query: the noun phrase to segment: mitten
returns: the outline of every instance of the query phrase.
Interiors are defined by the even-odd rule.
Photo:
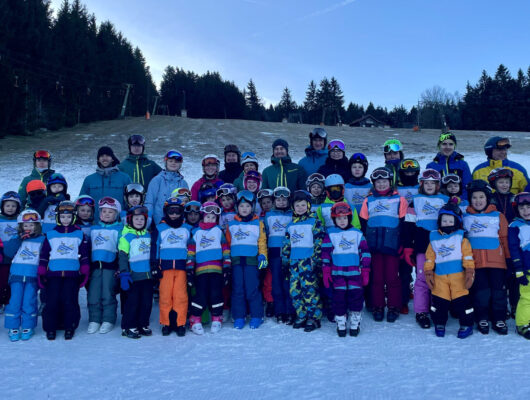
[[[261,270],[266,268],[268,264],[267,261],[266,256],[262,254],[259,254],[257,259],[258,263],[258,269],[260,269]]]
[[[46,278],[47,270],[46,266],[40,265],[38,267],[38,286],[42,289],[43,289],[46,282]]]
[[[404,248],[403,251],[402,255],[402,259],[404,259],[406,263],[412,267],[415,266],[415,261],[413,260],[414,256],[413,257],[414,250],[411,248]]]
[[[435,284],[434,277],[434,271],[432,270],[424,270],[424,272],[425,280],[430,290],[433,290]]]
[[[517,271],[515,275],[517,280],[520,285],[527,286],[529,282],[525,272],[523,271]]]
[[[329,266],[324,266],[323,269],[323,283],[326,289],[327,288],[329,288],[331,284],[332,286],[333,281],[331,273],[331,267]]]
[[[89,278],[90,270],[90,266],[87,264],[82,264],[79,271],[82,278],[80,285],[80,288],[84,287],[86,284]]]
[[[474,281],[474,277],[475,273],[474,270],[475,269],[469,268],[465,270],[465,287],[466,289],[470,289],[472,286]]]
[[[131,285],[133,281],[131,276],[129,272],[123,272],[121,273],[120,274],[120,286],[123,291],[126,291],[130,289],[130,285]]]
[[[364,287],[368,285],[370,276],[370,271],[367,267],[361,269],[362,286]]]

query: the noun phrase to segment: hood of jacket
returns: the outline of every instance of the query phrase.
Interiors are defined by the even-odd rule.
[[[315,158],[326,157],[328,156],[328,152],[326,149],[316,150],[313,147],[309,146],[305,148],[305,153],[307,157]]]
[[[98,166],[96,169],[97,174],[104,176],[108,176],[116,172],[119,172],[119,169],[117,165],[112,166],[106,168],[102,168]]]

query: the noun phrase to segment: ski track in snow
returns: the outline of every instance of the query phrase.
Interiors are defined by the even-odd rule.
[[[161,336],[158,321],[158,304],[154,304],[151,319],[154,335],[137,341],[121,338],[118,318],[117,327],[107,335],[87,335],[86,291],[82,288],[80,295],[82,319],[73,341],[65,342],[60,331],[55,342],[46,341],[40,321],[35,336],[28,342],[10,343],[6,334],[0,335],[0,384],[4,398],[24,399],[71,398],[81,399],[106,398],[120,399],[143,398],[239,399],[244,398],[269,399],[404,398],[461,399],[476,398],[519,398],[530,394],[526,365],[530,351],[529,343],[515,334],[514,320],[508,321],[509,336],[501,337],[494,333],[482,337],[476,330],[469,339],[457,340],[458,321],[450,318],[445,339],[435,337],[433,330],[425,331],[416,326],[410,301],[411,314],[400,317],[395,324],[376,323],[365,312],[358,338],[337,338],[334,324],[324,321],[321,329],[311,333],[298,331],[269,319],[257,330],[244,329],[236,332],[228,321],[219,334],[210,335],[208,325],[203,338],[188,332],[184,338]],[[271,142],[278,137],[288,138],[292,160],[300,160],[307,141],[307,133],[294,135],[293,131],[308,132],[308,126],[254,123],[246,121],[177,120],[184,128],[162,127],[156,132],[147,132],[148,150],[154,160],[162,164],[164,152],[169,148],[181,149],[185,159],[182,172],[190,186],[201,175],[200,160],[204,154],[213,152],[221,156],[224,144],[235,141],[242,151],[255,151],[260,159],[260,170],[270,164]],[[16,190],[21,180],[31,169],[30,153],[38,146],[50,149],[54,157],[53,167],[66,176],[72,198],[76,197],[85,176],[94,172],[96,150],[100,145],[111,144],[119,158],[124,158],[127,134],[145,132],[145,121],[137,120],[123,132],[113,120],[94,134],[95,124],[73,128],[75,140],[67,141],[54,132],[45,137],[10,138],[0,141],[1,191]],[[368,129],[359,146],[354,146],[341,129],[327,128],[331,136],[346,139],[348,157],[354,151],[364,151],[369,157],[371,171],[382,159],[380,148],[385,136],[401,137],[405,142],[414,140],[407,131],[386,132]],[[435,155],[430,136],[427,152],[405,151],[407,157],[417,157],[423,168]],[[484,160],[481,139],[474,141],[479,148],[474,151],[463,151],[471,168]],[[510,159],[527,166],[525,151],[519,147],[518,154],[510,154]],[[257,133],[243,137],[244,131]]]

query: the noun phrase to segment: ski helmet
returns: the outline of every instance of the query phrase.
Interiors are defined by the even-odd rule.
[[[202,204],[208,197],[212,197],[215,198],[217,189],[216,188],[212,183],[204,183],[199,189],[198,198],[199,196],[199,200]]]
[[[272,189],[261,189],[257,194],[257,200],[259,201],[265,198],[271,198],[271,200],[274,196],[274,193]]]
[[[216,194],[216,199],[219,200],[224,196],[228,196],[232,198],[235,202],[236,198],[237,189],[233,184],[229,183],[224,183],[217,189]]]
[[[216,155],[212,154],[206,154],[202,159],[202,165],[203,167],[207,165],[208,164],[215,164],[218,166],[220,165],[220,161],[218,157]]]
[[[287,187],[281,186],[279,186],[274,189],[273,194],[274,198],[279,198],[281,197],[289,199],[291,195],[291,191]]]
[[[326,193],[329,198],[334,201],[337,201],[343,198],[344,194],[344,180],[341,175],[335,174],[331,174],[325,179],[325,183]]]
[[[129,151],[130,153],[131,146],[134,145],[138,145],[142,146],[143,149],[145,149],[145,143],[146,141],[144,136],[139,134],[134,134],[128,137],[128,145]],[[142,150],[142,154],[143,152],[145,150]]]
[[[345,145],[343,141],[338,139],[333,139],[335,140],[330,141],[327,147],[330,152],[333,150],[337,149],[345,153],[346,146]]]
[[[492,159],[492,150],[495,149],[508,149],[512,146],[511,145],[509,138],[504,138],[499,136],[495,136],[488,139],[485,144],[484,147],[485,154],[487,155],[488,159]]]
[[[256,157],[255,153],[251,152],[246,152],[242,154],[241,162],[241,166],[244,166],[244,164],[249,163],[254,163],[256,167],[256,171],[257,170],[259,166],[257,157]]]
[[[450,233],[462,228],[463,220],[463,214],[459,206],[453,202],[448,202],[439,210],[438,217],[437,221],[438,227],[442,232],[446,233]],[[451,215],[454,217],[455,223],[452,227],[441,227],[441,220],[443,214],[447,215]]]
[[[57,206],[55,210],[56,214],[56,222],[58,226],[62,226],[61,222],[60,221],[60,215],[72,215],[72,221],[70,225],[75,225],[76,221],[76,207],[74,202],[70,201],[61,201]]]
[[[307,178],[306,183],[306,187],[308,192],[310,192],[311,185],[318,184],[321,188],[323,192],[325,189],[325,178],[322,174],[318,173],[313,173]]]
[[[511,182],[513,178],[513,171],[507,168],[495,168],[489,173],[488,178],[487,178],[490,185],[493,189],[495,188],[495,184],[497,180],[497,179],[504,178],[509,178]]]
[[[47,182],[47,190],[48,194],[51,194],[50,186],[54,184],[59,184],[63,185],[63,189],[60,193],[67,193],[68,186],[66,180],[62,174],[58,173],[53,173],[50,177]]]
[[[364,170],[364,172],[363,176],[365,176],[368,170],[368,166],[369,166],[368,160],[364,154],[362,153],[355,153],[350,157],[349,162],[349,167],[351,171],[351,166],[356,163],[358,163],[362,165]]]
[[[221,213],[221,208],[214,202],[209,201],[211,202],[205,202],[205,203],[201,205],[200,209],[201,217],[203,217],[203,219],[206,214],[211,214],[215,215],[217,220],[218,220]]]
[[[331,217],[334,218],[341,216],[352,216],[352,210],[348,203],[344,202],[336,202],[331,208]]]
[[[485,181],[481,180],[473,180],[467,184],[466,189],[468,197],[468,201],[471,203],[472,194],[475,192],[481,192],[485,193],[488,203],[489,204],[491,199],[492,191],[491,187]]]
[[[4,193],[1,198],[0,201],[0,213],[4,215],[4,203],[7,201],[13,201],[17,204],[15,214],[19,214],[21,207],[21,201],[20,197],[17,192],[11,191],[7,191],[9,192]]]
[[[327,142],[327,133],[325,129],[320,127],[315,127],[309,134],[309,136],[311,144],[312,146],[312,140],[316,138],[320,138],[324,140],[324,146],[326,146]]]
[[[389,180],[391,185],[392,185],[393,181],[393,173],[389,168],[385,167],[379,167],[375,169],[371,172],[370,179],[373,185],[374,183],[375,185],[375,181],[381,179],[385,179]]]
[[[390,139],[384,142],[383,149],[384,153],[388,153],[392,151],[395,152],[402,152],[403,149],[402,144],[399,140],[395,139]]]
[[[184,208],[184,213],[187,214],[192,212],[196,212],[199,213],[200,211],[201,206],[200,202],[194,200],[187,203]]]
[[[21,224],[25,222],[31,222],[39,224],[43,223],[42,222],[41,218],[38,212],[33,209],[27,209],[23,211],[18,215],[17,219],[17,223]]]
[[[95,201],[91,196],[85,195],[81,195],[75,200],[76,209],[81,206],[86,205],[90,206],[93,210],[95,207]]]
[[[297,190],[293,193],[292,202],[292,208],[294,211],[295,207],[295,203],[299,202],[300,201],[306,201],[307,203],[307,212],[310,212],[311,208],[311,194],[304,190]]]
[[[183,157],[181,153],[175,150],[169,150],[166,154],[164,158],[164,161],[166,161],[169,159],[173,159],[177,161],[177,162],[181,162],[183,161]]]
[[[148,211],[147,207],[141,205],[137,205],[132,207],[128,210],[126,219],[129,226],[135,229],[139,229],[133,227],[133,217],[137,215],[141,215],[144,216],[144,222],[143,226],[138,230],[143,230],[144,229],[145,229],[147,225],[148,215]]]
[[[101,198],[98,202],[98,207],[100,210],[104,208],[107,208],[116,211],[118,217],[121,212],[121,205],[118,200],[114,198],[108,196]]]
[[[439,137],[438,140],[437,146],[440,147],[440,146],[445,140],[449,140],[453,141],[456,149],[457,141],[456,136],[451,132],[442,132]]]
[[[178,188],[174,190],[173,190],[171,194],[171,197],[176,197],[180,198],[186,202],[191,200],[191,192],[189,189],[185,188]],[[186,198],[187,200],[183,199]]]
[[[439,183],[440,183],[441,178],[440,174],[437,170],[428,168],[430,169],[425,169],[421,174],[420,179],[419,177],[420,185],[422,184],[422,182],[429,181],[433,181]]]
[[[252,170],[247,172],[244,176],[243,181],[244,188],[247,189],[247,184],[248,180],[254,180],[257,182],[258,186],[258,191],[261,187],[262,179],[261,174],[257,171],[252,171]]]
[[[44,183],[40,180],[36,179],[28,182],[26,186],[26,191],[29,195],[31,192],[40,191],[46,191],[46,187]]]
[[[463,193],[462,182],[460,176],[456,174],[447,174],[441,178],[441,190],[443,194],[450,196],[454,194],[450,194],[447,190],[447,186],[451,183],[455,183],[459,185],[459,190],[457,194],[455,194],[459,196]]]
[[[237,205],[241,204],[243,202],[249,203],[252,207],[253,212],[254,210],[255,205],[256,201],[256,197],[251,191],[247,190],[243,190],[237,193]]]
[[[141,196],[140,204],[143,204],[145,199],[145,190],[143,186],[141,184],[137,183],[130,183],[124,187],[124,201],[126,205],[131,206],[128,200],[128,196],[132,194],[137,194]]]
[[[52,160],[52,158],[51,153],[45,150],[38,150],[33,153],[33,158],[34,166],[37,159],[44,159],[48,160],[48,168],[50,168]]]
[[[166,223],[171,226],[173,225],[172,222],[175,221],[177,226],[173,227],[177,227],[181,225],[184,219],[184,203],[181,198],[175,197],[169,197],[164,203],[163,207],[164,219]],[[177,214],[178,216],[177,220],[172,220],[169,215]]]
[[[512,203],[512,206],[517,217],[520,217],[520,212],[519,214],[518,206],[523,205],[530,205],[530,193],[528,192],[521,192],[516,195],[515,196]]]

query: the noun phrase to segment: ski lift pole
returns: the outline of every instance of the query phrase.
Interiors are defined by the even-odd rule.
[[[126,88],[127,87],[125,95],[124,100],[121,111],[120,118],[121,119],[123,119],[125,115],[126,107],[130,90],[130,89],[132,86],[132,84],[126,84]]]

